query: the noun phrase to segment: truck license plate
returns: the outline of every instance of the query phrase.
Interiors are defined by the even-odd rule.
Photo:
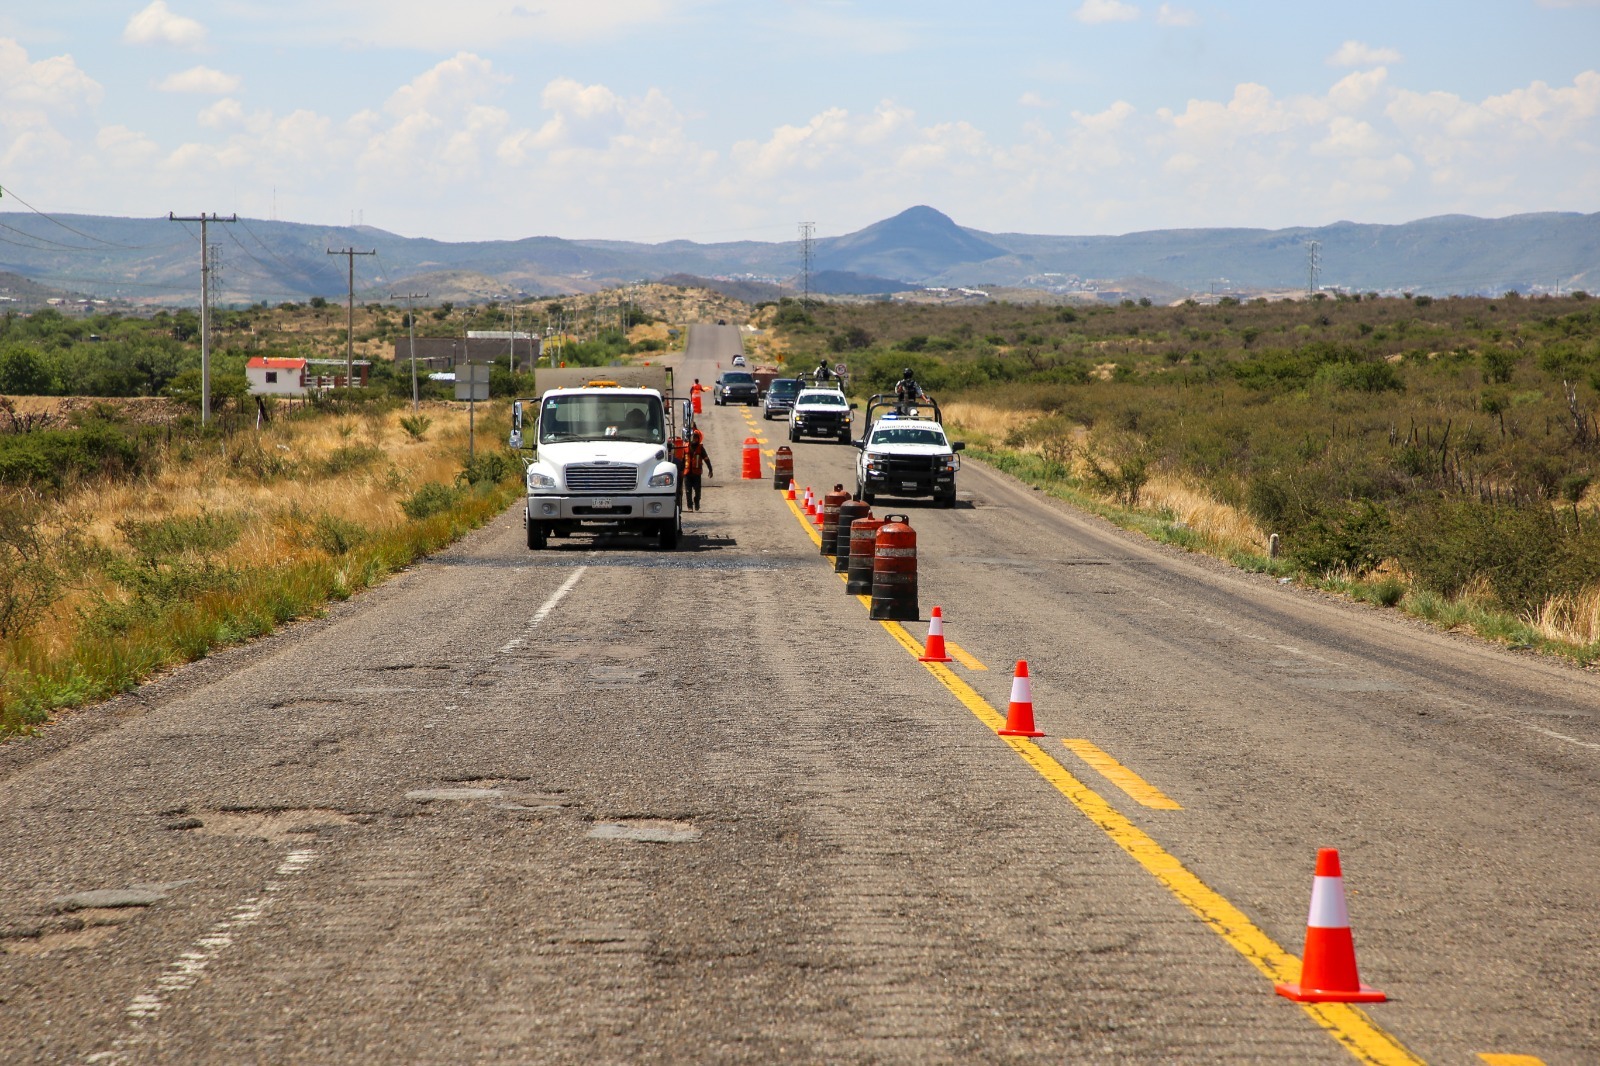
[[[901,486],[903,490],[914,490],[918,487],[916,482],[902,482]]]
[[[612,499],[596,499],[593,505],[596,509],[607,510],[611,509],[613,505]]]

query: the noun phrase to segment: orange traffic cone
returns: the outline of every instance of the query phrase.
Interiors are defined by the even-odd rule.
[[[812,489],[808,486],[806,489],[802,504],[802,508],[807,518],[811,518],[815,513]]]
[[[942,609],[938,606],[933,606],[931,615],[925,652],[919,659],[923,662],[932,662],[945,663],[954,661],[946,652],[943,630]]]
[[[1339,855],[1335,848],[1323,848],[1318,851],[1305,943],[1301,979],[1298,983],[1283,982],[1275,985],[1277,993],[1297,1002],[1380,1002],[1386,1000],[1385,993],[1362,984],[1359,980],[1343,886]]]
[[[1029,670],[1026,660],[1018,660],[1011,692],[1006,725],[997,732],[1000,736],[1040,737],[1045,734],[1035,727]]]
[[[792,478],[788,486],[785,498],[786,500],[793,501],[797,499],[796,490]]]

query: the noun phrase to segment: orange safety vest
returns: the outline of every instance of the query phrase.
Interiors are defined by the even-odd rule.
[[[712,464],[708,454],[702,442],[698,440],[689,445],[685,470],[686,476],[701,476],[703,466],[708,470],[712,469]]]

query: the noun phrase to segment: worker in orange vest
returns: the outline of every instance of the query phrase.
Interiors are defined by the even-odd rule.
[[[677,467],[677,489],[676,493],[678,502],[681,506],[683,499],[683,475],[687,464],[688,444],[684,437],[669,437],[668,448],[671,462]]]
[[[703,443],[703,432],[696,427],[692,430],[687,446],[686,460],[682,480],[688,509],[696,511],[700,509],[702,486],[702,468],[707,475],[713,474],[712,463]]]

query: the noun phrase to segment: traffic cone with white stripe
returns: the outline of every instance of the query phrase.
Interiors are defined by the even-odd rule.
[[[811,487],[807,485],[802,503],[802,509],[809,520],[815,513],[815,508],[813,495]]]
[[[1364,985],[1359,980],[1343,885],[1339,856],[1336,848],[1319,849],[1314,879],[1300,981],[1296,983],[1282,982],[1275,985],[1277,993],[1297,1002],[1382,1002],[1388,997],[1382,992]]]
[[[947,663],[954,661],[947,653],[944,639],[942,609],[938,606],[933,606],[931,615],[925,652],[919,659],[923,662]]]
[[[792,477],[787,488],[785,499],[791,501],[795,501],[797,498],[795,486]]]
[[[1035,727],[1029,670],[1026,660],[1017,660],[1011,692],[1006,725],[997,732],[1002,736],[1040,737],[1046,735]]]

